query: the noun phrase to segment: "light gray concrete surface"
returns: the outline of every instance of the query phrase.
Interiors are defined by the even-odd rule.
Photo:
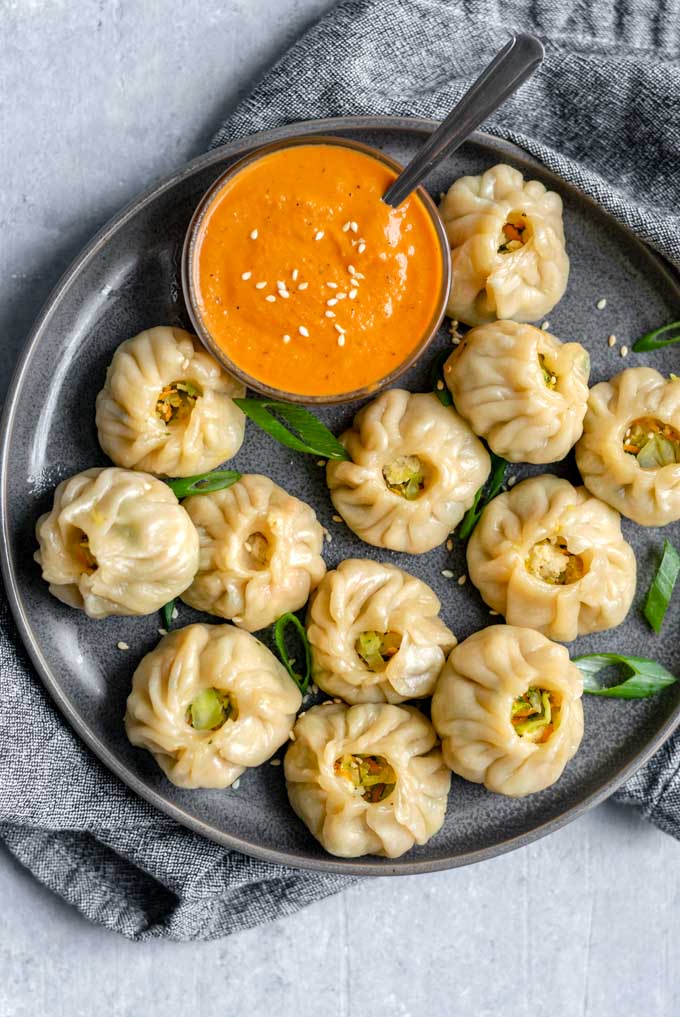
[[[212,944],[132,944],[89,924],[38,884],[0,849],[0,1017],[140,1016],[194,1012],[202,1016],[275,1014],[279,1017],[424,1017],[436,1013],[452,1017],[578,1017],[674,1017],[680,1013],[680,845],[623,810],[608,803],[545,841],[477,867],[422,877],[367,882],[281,922]],[[20,342],[47,293],[77,250],[108,217],[139,190],[202,149],[220,116],[284,47],[331,2],[327,0],[137,0],[0,0],[0,383],[4,392]]]

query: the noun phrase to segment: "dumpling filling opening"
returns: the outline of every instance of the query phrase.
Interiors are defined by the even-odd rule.
[[[382,471],[384,480],[389,490],[409,500],[415,500],[424,490],[426,483],[426,470],[419,457],[414,455],[400,457],[385,465]]]
[[[80,566],[81,574],[91,575],[98,569],[98,563],[90,547],[89,538],[83,530],[76,529],[72,547],[74,556]]]
[[[526,213],[519,211],[511,211],[508,215],[506,220],[502,228],[499,240],[498,253],[505,254],[521,249],[529,239],[530,231]]]
[[[196,730],[202,731],[215,730],[222,727],[228,719],[235,720],[237,712],[235,704],[227,692],[214,688],[205,688],[190,702],[186,712],[187,723]]]
[[[198,398],[203,395],[201,387],[195,382],[187,380],[177,380],[164,387],[158,397],[155,410],[158,417],[167,425],[185,423],[189,418]]]
[[[542,581],[554,585],[568,585],[579,581],[585,574],[587,570],[585,563],[581,557],[570,552],[565,538],[559,535],[547,538],[537,543],[531,548],[525,564],[528,572]]]
[[[399,650],[401,643],[401,635],[394,632],[381,633],[373,630],[360,632],[355,643],[355,649],[358,655],[370,671],[375,672],[384,671],[389,661]]]
[[[643,417],[632,421],[625,433],[623,447],[625,452],[636,457],[639,465],[642,469],[655,469],[680,462],[680,432],[670,425],[651,417]]]
[[[244,566],[248,569],[254,571],[262,570],[268,568],[272,553],[272,548],[266,535],[258,529],[249,534],[243,545],[242,557]]]
[[[558,377],[550,367],[547,362],[546,358],[544,354],[539,354],[538,359],[544,382],[549,389],[553,390],[557,387]]]
[[[383,801],[393,792],[396,785],[396,773],[385,757],[380,755],[360,754],[345,754],[337,759],[334,764],[334,771],[337,776],[351,783],[353,787],[359,790],[363,789],[362,799],[372,804]]]
[[[538,744],[547,742],[554,731],[559,726],[560,716],[560,701],[554,692],[536,687],[529,687],[523,695],[514,700],[511,710],[511,722],[517,735]]]

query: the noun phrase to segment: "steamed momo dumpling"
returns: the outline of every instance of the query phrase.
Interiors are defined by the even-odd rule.
[[[349,703],[382,702],[398,703],[431,695],[448,653],[456,643],[455,637],[439,617],[440,601],[425,583],[394,566],[367,560],[345,560],[323,579],[312,599],[307,618],[307,633],[312,653],[314,682],[328,694],[340,697]]]
[[[101,448],[117,465],[163,476],[183,477],[208,472],[235,455],[243,442],[246,418],[231,398],[245,396],[245,387],[225,372],[188,332],[175,327],[157,326],[127,340],[119,346],[107,371],[105,384],[96,400],[96,422]]]
[[[469,423],[475,433],[484,438],[495,453],[512,462],[547,463],[562,460],[580,436],[588,398],[589,355],[579,343],[562,343],[544,330],[511,321],[497,321],[470,330],[445,364],[444,377],[458,411]]]
[[[255,636],[229,625],[194,624],[169,633],[142,660],[134,674],[125,717],[127,735],[132,744],[148,750],[171,782],[183,788],[228,788],[247,768],[263,764],[288,739],[301,703],[301,693],[277,659]]]
[[[84,610],[92,618],[102,618],[112,615],[145,615],[157,611],[189,586],[198,567],[198,535],[187,513],[166,484],[147,474],[112,467],[88,469],[62,482],[56,489],[52,510],[37,521],[36,534],[40,546],[35,555],[52,594],[68,605]]]
[[[398,858],[416,844],[423,845],[443,826],[451,777],[443,763],[432,725],[416,708],[384,704],[362,704],[350,706],[329,703],[311,708],[299,717],[284,762],[287,791],[292,808],[327,851],[343,858],[369,854]]]
[[[441,203],[440,211],[452,249],[452,285],[447,311],[451,316],[469,325],[478,325],[498,319],[511,319],[521,322],[535,321],[549,313],[565,293],[569,272],[569,261],[565,248],[561,198],[537,180],[525,181],[521,173],[507,165],[499,164],[479,176],[466,176],[455,181]]]
[[[477,632],[456,647],[450,656],[439,679],[432,702],[432,721],[441,740],[444,760],[455,773],[470,781],[484,784],[490,791],[518,798],[542,790],[556,782],[579,747],[583,735],[582,682],[579,670],[570,660],[566,649],[530,628],[496,625]]]
[[[189,498],[183,503],[200,536],[200,563],[195,579],[181,597],[185,602],[196,609],[227,619],[252,632],[270,625],[282,614],[300,609],[326,573],[326,566],[321,554],[324,532],[312,508],[288,493],[264,475],[243,475],[241,481],[226,489]]]
[[[576,461],[586,487],[624,515],[643,526],[663,526],[680,519],[680,379],[673,376],[669,380],[652,368],[638,367],[625,370],[607,382],[599,383],[591,389],[583,436],[576,446]]]
[[[352,459],[348,461],[328,461],[327,480],[334,506],[347,524],[362,540],[375,546],[411,553],[424,553],[441,544],[455,527],[473,501],[477,489],[485,482],[490,470],[490,459],[482,444],[453,409],[444,406],[433,393],[412,394],[399,388],[387,391],[358,412],[351,427],[340,438]]]
[[[469,541],[467,559],[470,578],[488,605],[505,617],[508,623],[531,626],[552,639],[569,642],[580,635],[612,628],[623,622],[633,600],[636,584],[636,559],[632,549],[622,536],[619,513],[580,487],[574,488],[567,480],[546,475],[528,479],[492,500],[486,508]]]

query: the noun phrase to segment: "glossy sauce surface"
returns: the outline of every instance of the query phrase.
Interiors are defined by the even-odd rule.
[[[416,194],[394,210],[380,200],[397,173],[372,156],[338,144],[304,144],[267,153],[235,174],[217,193],[205,213],[197,237],[192,269],[198,308],[206,330],[239,368],[268,386],[296,394],[321,396],[350,392],[379,382],[403,363],[423,339],[437,310],[444,270],[438,236],[425,204]]]

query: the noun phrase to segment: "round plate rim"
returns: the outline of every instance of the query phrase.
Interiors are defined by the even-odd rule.
[[[345,875],[407,875],[444,870],[483,861],[531,843],[559,829],[606,799],[667,740],[680,723],[680,704],[628,763],[596,789],[560,813],[528,830],[492,845],[433,860],[421,859],[377,863],[368,858],[361,862],[337,858],[305,858],[287,851],[262,846],[216,828],[169,801],[130,771],[95,733],[68,700],[41,649],[23,605],[10,542],[7,507],[9,452],[23,379],[57,304],[85,266],[130,218],[187,177],[222,160],[286,136],[359,130],[398,131],[426,135],[438,126],[438,120],[417,117],[349,116],[305,121],[259,132],[230,142],[193,159],[136,196],[97,232],[60,278],[41,309],[19,355],[0,423],[0,565],[10,607],[23,643],[42,682],[65,719],[94,754],[111,772],[144,800],[185,827],[232,850],[288,867]],[[539,166],[543,174],[554,179],[559,188],[604,212],[596,202],[513,143],[479,130],[468,139],[496,156],[504,154],[529,167]],[[627,234],[669,286],[680,296],[680,286],[659,256],[652,251],[618,220],[616,225]]]

